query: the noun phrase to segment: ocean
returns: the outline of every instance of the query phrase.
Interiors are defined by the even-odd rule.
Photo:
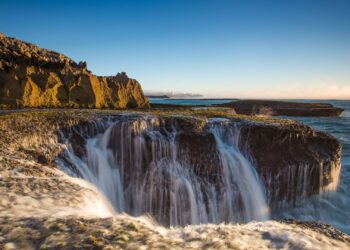
[[[206,105],[221,104],[233,101],[238,99],[189,99],[183,98],[185,99],[165,98],[166,99],[160,98],[149,98],[150,103],[153,104],[164,104],[183,105],[195,106],[202,105]]]
[[[350,100],[290,100],[288,101],[311,102],[319,102],[330,103],[345,110],[340,117],[285,117],[289,119],[293,119],[308,125],[317,130],[323,131],[333,135],[342,143],[342,165],[340,185],[337,191],[325,194],[314,196],[299,202],[297,204],[272,215],[274,219],[287,218],[291,218],[301,220],[318,221],[329,224],[345,232],[350,233]],[[151,103],[175,104],[181,105],[209,105],[229,102],[236,99],[150,99]]]

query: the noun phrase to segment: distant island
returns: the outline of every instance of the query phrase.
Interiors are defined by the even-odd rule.
[[[146,95],[147,98],[159,98],[164,99],[171,98],[169,96],[165,95]]]
[[[169,91],[171,92],[151,91],[144,91],[146,96],[149,98],[199,98],[203,97],[203,95],[194,93],[189,93],[173,92]]]

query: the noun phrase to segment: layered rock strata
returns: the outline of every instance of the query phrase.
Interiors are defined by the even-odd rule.
[[[41,107],[110,108],[143,108],[149,106],[148,100],[144,95],[140,84],[134,79],[129,78],[124,72],[109,77],[97,76],[87,69],[86,61],[77,63],[70,58],[57,52],[40,48],[35,45],[12,38],[0,33],[0,104],[2,108]]]

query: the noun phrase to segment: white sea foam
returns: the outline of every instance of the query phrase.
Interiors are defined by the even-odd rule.
[[[342,112],[341,117],[345,117],[350,118],[350,111],[346,111],[346,110]]]
[[[0,216],[19,217],[62,217],[71,216],[94,217],[109,217],[115,214],[113,207],[100,191],[93,185],[84,180],[70,177],[55,169],[57,176],[52,178],[44,177],[25,177],[21,176],[1,177],[6,186],[12,185],[6,189],[6,197],[0,197]]]

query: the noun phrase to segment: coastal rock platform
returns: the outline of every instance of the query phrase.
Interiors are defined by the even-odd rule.
[[[139,111],[131,110],[127,112],[104,110],[63,110],[52,110],[9,111],[0,113],[0,181],[0,249],[109,249],[141,248],[174,249],[243,249],[248,247],[252,249],[276,249],[283,248],[324,249],[325,246],[334,249],[345,249],[350,246],[349,236],[331,227],[320,224],[281,221],[251,222],[247,224],[223,224],[191,225],[183,227],[168,228],[161,226],[147,215],[139,217],[116,213],[105,197],[93,186],[84,180],[71,177],[57,165],[57,160],[67,148],[62,139],[68,137],[78,144],[75,150],[84,156],[85,137],[92,137],[106,130],[99,123],[118,121],[127,117],[157,117],[163,121],[165,127],[176,125],[180,133],[179,142],[188,150],[204,141],[209,145],[205,154],[198,152],[192,152],[200,158],[192,162],[197,168],[196,172],[205,177],[207,172],[203,168],[206,154],[213,155],[217,154],[211,144],[216,143],[205,130],[208,125],[208,120],[214,119],[216,123],[222,121],[241,124],[241,149],[251,156],[263,181],[265,173],[276,170],[266,167],[267,162],[279,162],[277,153],[276,159],[264,158],[265,151],[257,151],[255,146],[262,142],[272,147],[289,148],[294,144],[297,159],[313,165],[312,169],[330,165],[313,174],[324,175],[323,182],[314,182],[310,187],[310,194],[321,191],[333,183],[331,170],[339,170],[340,147],[336,139],[324,133],[315,131],[304,125],[289,120],[236,115],[205,110],[172,112],[164,111]],[[297,192],[297,183],[291,182],[293,194],[297,196],[305,194]],[[276,167],[289,169],[290,163],[280,164]],[[282,190],[272,201],[281,200]],[[276,137],[268,136],[271,129]],[[215,172],[214,164],[209,170]],[[301,171],[300,166],[294,171]]]

